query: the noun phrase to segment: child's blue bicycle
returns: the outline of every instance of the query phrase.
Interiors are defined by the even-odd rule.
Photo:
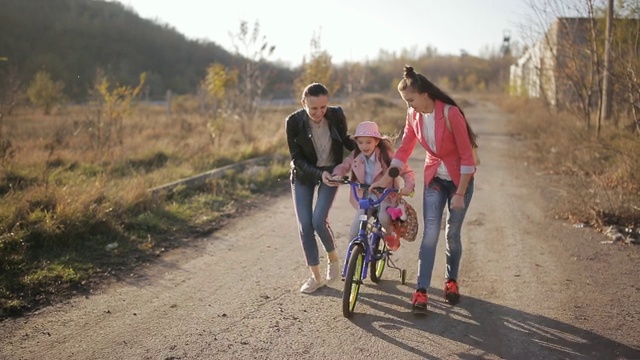
[[[382,193],[377,200],[357,197],[357,188],[369,190],[369,185],[351,181],[346,178],[338,182],[350,185],[353,196],[358,202],[360,208],[366,213],[360,217],[359,234],[349,242],[342,274],[344,280],[343,303],[343,315],[348,318],[353,315],[354,310],[361,285],[368,275],[368,269],[371,273],[371,280],[375,283],[379,282],[388,261],[390,267],[400,272],[401,283],[405,284],[406,271],[396,266],[391,259],[391,253],[383,239],[384,233],[378,217],[379,206],[384,199],[392,193],[397,193],[399,189],[390,189],[376,188]],[[398,168],[391,168],[389,174],[393,177],[398,177]]]

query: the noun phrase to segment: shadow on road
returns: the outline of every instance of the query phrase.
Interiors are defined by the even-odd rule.
[[[428,315],[416,315],[411,312],[408,293],[398,281],[386,281],[377,285],[385,294],[361,292],[359,298],[360,309],[365,305],[386,315],[365,314],[356,312],[351,319],[352,323],[376,337],[425,359],[439,359],[413,346],[415,339],[404,339],[407,333],[399,330],[409,330],[412,337],[424,337],[424,343],[434,342],[436,346],[442,341],[434,339],[434,335],[467,345],[474,349],[473,354],[465,353],[456,354],[462,359],[478,358],[478,350],[487,355],[510,359],[521,358],[547,359],[551,358],[570,359],[640,359],[640,349],[629,346],[584,329],[546,317],[492,303],[476,298],[464,296],[459,304],[454,307],[443,302],[443,291],[430,288],[430,300]]]

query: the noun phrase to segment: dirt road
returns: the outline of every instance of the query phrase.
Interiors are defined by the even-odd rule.
[[[0,359],[362,359],[366,358],[395,359],[640,359],[640,247],[599,243],[606,238],[590,229],[576,229],[557,220],[548,211],[548,200],[561,195],[553,185],[553,179],[536,174],[518,156],[523,144],[508,132],[508,118],[492,105],[479,102],[466,108],[480,134],[482,165],[476,177],[476,190],[463,231],[464,250],[460,278],[462,302],[454,308],[444,303],[440,286],[444,270],[444,249],[440,240],[429,316],[419,318],[410,313],[409,297],[415,283],[419,241],[404,244],[395,255],[396,263],[407,269],[407,285],[401,285],[397,272],[387,269],[379,285],[366,281],[352,321],[341,317],[341,281],[308,296],[297,292],[307,274],[297,236],[290,195],[282,196],[230,224],[207,239],[191,243],[193,247],[175,250],[123,281],[111,285],[87,297],[81,297],[26,317],[0,322]],[[352,214],[345,187],[340,189],[330,219],[343,252]],[[412,166],[421,170],[423,150],[417,148]],[[420,210],[421,187],[410,201]]]

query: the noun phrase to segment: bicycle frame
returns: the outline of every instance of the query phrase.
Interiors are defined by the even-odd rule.
[[[373,252],[371,249],[377,247],[377,242],[382,239],[382,233],[381,226],[378,215],[374,214],[374,219],[373,223],[369,223],[369,218],[368,211],[377,207],[392,193],[397,193],[398,189],[389,188],[384,190],[377,200],[366,197],[360,198],[357,193],[357,189],[361,189],[365,190],[369,189],[369,185],[343,179],[342,183],[350,184],[352,194],[358,203],[359,209],[364,210],[364,214],[360,215],[360,225],[358,235],[352,239],[349,243],[342,271],[343,278],[346,274],[348,264],[353,248],[358,244],[363,244],[365,251],[365,258],[362,271],[362,280],[366,279],[368,275],[368,265],[372,260]],[[367,240],[367,231],[368,226],[372,227]]]

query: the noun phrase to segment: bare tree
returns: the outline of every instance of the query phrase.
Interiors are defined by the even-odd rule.
[[[616,9],[615,25],[613,29],[611,50],[612,56],[615,60],[611,65],[610,73],[611,79],[610,83],[612,114],[616,120],[630,118],[629,124],[623,126],[640,136],[640,2],[633,0],[625,1],[618,1]]]
[[[13,66],[9,63],[9,59],[1,56],[0,61],[0,165],[4,168],[6,161],[14,156],[15,152],[11,141],[4,128],[4,122],[7,116],[11,115],[14,107],[24,89],[24,85],[18,73],[17,67]]]
[[[602,110],[602,114],[605,120],[609,120],[611,113],[610,97],[611,93],[609,82],[610,84],[611,58],[613,29],[614,15],[614,0],[608,0],[607,4],[606,19],[606,25],[604,63],[604,69],[602,85],[602,99],[601,104]]]
[[[543,47],[538,73],[542,95],[547,97],[551,106],[570,110],[572,114],[583,120],[587,128],[592,128],[591,123],[592,119],[596,118],[595,133],[598,138],[605,124],[617,127],[620,117],[626,115],[633,117],[634,130],[638,127],[636,115],[639,111],[638,106],[637,81],[640,70],[640,3],[636,0],[618,0],[614,9],[612,0],[529,0],[529,6],[534,12],[535,23],[529,25],[529,32]],[[603,123],[611,117],[614,121]]]
[[[367,83],[367,71],[363,65],[359,63],[345,63],[342,70],[346,72],[345,76],[346,80],[346,93],[349,98],[361,94]]]
[[[615,63],[612,67],[611,72],[612,84],[615,85],[611,88],[613,104],[618,109],[617,113],[618,117],[628,116],[631,118],[630,125],[634,132],[640,136],[640,21],[634,21],[630,20],[622,23],[617,28],[617,32],[614,37],[613,55],[616,59]]]
[[[577,0],[571,1],[549,0],[529,1],[529,5],[535,16],[537,23],[530,28],[542,34],[539,38],[541,43],[540,66],[538,75],[541,80],[541,91],[549,101],[551,106],[570,110],[572,114],[583,120],[586,127],[590,129],[593,109],[599,105],[601,90],[600,84],[601,74],[601,63],[600,56],[602,47],[599,42],[599,33],[598,24],[595,18],[595,8],[593,0]]]
[[[237,114],[241,116],[253,117],[257,110],[269,75],[268,67],[266,66],[267,60],[275,50],[275,46],[268,43],[266,37],[260,33],[260,25],[257,19],[251,29],[246,20],[241,20],[239,29],[237,33],[230,33],[231,38],[236,54],[243,57],[242,63],[239,68],[238,106],[238,110],[245,109]]]
[[[298,96],[301,90],[310,83],[317,82],[321,83],[327,87],[332,94],[337,93],[341,85],[335,78],[333,72],[332,57],[327,51],[322,49],[320,32],[313,35],[310,41],[310,60],[303,59],[302,72],[295,81],[294,86],[294,96]]]

